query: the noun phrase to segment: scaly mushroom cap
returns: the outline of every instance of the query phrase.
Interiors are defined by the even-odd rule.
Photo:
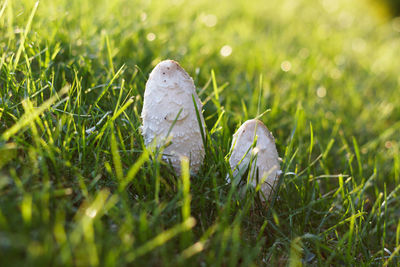
[[[198,109],[202,125],[204,130],[204,119],[202,115],[202,105],[200,100],[196,93],[196,89],[193,80],[185,70],[176,62],[172,60],[166,60],[159,63],[152,71],[146,84],[143,107],[141,116],[143,121],[142,133],[146,147],[155,140],[157,146],[164,145],[167,139],[171,139],[171,144],[164,149],[163,156],[163,160],[170,161],[176,172],[180,172],[180,160],[182,156],[187,157],[190,161],[191,172],[196,175],[204,159],[204,149],[201,134],[192,97],[193,94]],[[182,110],[168,137],[167,135],[180,110]]]
[[[238,175],[243,175],[243,174],[249,166],[251,158],[254,158],[250,172],[250,182],[255,188],[259,181],[261,189],[267,200],[274,189],[274,188],[277,183],[280,166],[274,138],[265,125],[260,121],[256,119],[245,121],[233,136],[232,144],[231,148],[232,152],[229,162],[235,178],[239,178]],[[258,137],[254,148],[251,148],[255,137]]]

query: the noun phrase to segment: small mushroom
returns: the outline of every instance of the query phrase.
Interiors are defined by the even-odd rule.
[[[277,183],[280,169],[279,159],[275,144],[274,138],[265,125],[260,121],[256,119],[245,121],[233,136],[231,148],[231,155],[229,161],[235,181],[240,181],[244,173],[249,169],[250,175],[250,179],[249,184],[255,187],[260,183],[260,188],[266,199],[268,200]],[[230,181],[229,176],[227,181]]]
[[[204,129],[204,119],[202,115],[202,105],[200,100],[196,93],[196,89],[193,80],[189,75],[176,61],[170,60],[166,60],[159,63],[152,71],[146,84],[143,107],[141,116],[143,121],[142,129],[145,145],[148,146],[155,141],[157,146],[161,146],[169,142],[166,146],[163,152],[163,159],[171,163],[177,173],[180,171],[180,165],[181,157],[187,157],[190,161],[190,166],[192,174],[196,174],[201,167],[204,157],[204,148],[200,129],[192,96],[194,97],[203,129]]]

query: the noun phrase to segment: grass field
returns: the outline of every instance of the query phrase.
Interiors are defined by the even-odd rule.
[[[328,0],[213,1],[43,0],[38,3],[31,0],[0,0],[0,266],[47,266],[51,265],[100,266],[275,266],[400,265],[400,19],[382,23],[362,1]],[[146,150],[139,130],[144,89],[149,72],[160,61],[168,58],[178,60],[193,78],[204,106],[207,129],[206,158],[198,176],[183,179],[154,152]],[[224,180],[229,170],[228,156],[232,135],[242,122],[258,116],[275,135],[283,172],[278,189],[268,207],[263,207],[251,191],[242,199],[236,189]]]

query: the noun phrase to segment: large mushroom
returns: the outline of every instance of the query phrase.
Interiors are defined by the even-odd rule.
[[[250,180],[246,182],[255,188],[260,184],[260,188],[267,201],[276,186],[280,170],[279,157],[276,149],[274,137],[273,136],[262,122],[256,119],[245,121],[233,136],[231,151],[231,155],[229,161],[233,173],[234,181],[241,181],[243,174],[248,170]]]
[[[202,115],[202,105],[200,100],[196,93],[196,89],[193,80],[189,75],[176,61],[170,60],[166,60],[159,63],[152,71],[146,84],[143,107],[141,116],[143,121],[142,132],[144,139],[145,145],[148,146],[154,142],[158,146],[166,145],[163,154],[163,159],[171,163],[177,173],[180,171],[180,165],[181,157],[187,157],[190,161],[191,174],[196,174],[199,170],[202,164],[204,157],[204,149],[201,132],[193,99],[194,98],[200,118],[202,126],[204,130],[204,119]]]

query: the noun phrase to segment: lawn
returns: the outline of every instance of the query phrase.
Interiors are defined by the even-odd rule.
[[[85,0],[0,0],[0,266],[125,266],[301,266],[374,265],[395,266],[400,264],[400,19],[380,20],[364,1],[326,0],[170,1]],[[161,161],[161,154],[145,148],[140,130],[145,83],[152,68],[163,59],[175,59],[192,76],[201,100],[206,124],[206,157],[199,174],[186,179],[188,173],[176,174],[171,166]],[[229,151],[233,134],[244,121],[257,117],[263,121],[275,137],[282,170],[278,188],[268,205],[264,207],[252,190],[243,197],[234,186],[225,181],[229,170]]]

